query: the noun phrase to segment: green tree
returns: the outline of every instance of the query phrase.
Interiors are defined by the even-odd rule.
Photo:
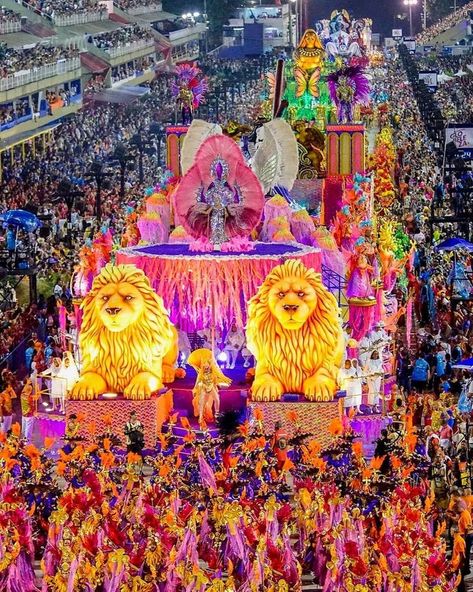
[[[452,0],[427,0],[427,24],[430,25],[437,22],[448,14],[452,11]]]

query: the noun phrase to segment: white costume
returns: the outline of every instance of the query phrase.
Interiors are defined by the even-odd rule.
[[[62,408],[66,392],[66,379],[62,375],[62,363],[56,366],[55,361],[59,358],[55,358],[50,366],[43,374],[51,377],[50,380],[50,385],[49,392],[51,404],[54,410],[58,408]]]
[[[187,366],[187,360],[191,352],[191,345],[188,336],[186,332],[179,329],[178,332],[178,338],[179,360],[179,365],[183,367]]]
[[[372,351],[371,344],[370,333],[366,334],[359,342],[359,357],[361,365],[364,367],[371,356]]]
[[[379,355],[380,359],[382,359],[385,348],[389,341],[389,338],[387,333],[381,326],[377,326],[369,335],[372,351],[377,348]]]
[[[352,382],[354,375],[354,370],[350,361],[350,365],[348,368],[344,366],[340,369],[339,380],[340,384],[340,388],[346,392],[346,395],[344,401],[344,407],[347,408],[353,407],[352,396]]]
[[[352,362],[353,376],[351,380],[352,406],[359,409],[362,403],[362,395],[363,373],[361,368],[358,364],[358,362],[355,358]],[[354,364],[356,361],[356,367]]]
[[[379,359],[370,358],[365,365],[365,370],[368,387],[368,404],[371,406],[377,406],[379,403],[379,398],[380,396],[382,379],[384,375],[383,365],[383,361]]]
[[[65,400],[72,389],[78,380],[80,375],[71,352],[64,352],[64,358],[62,362],[61,368],[60,375],[65,381],[65,392],[63,397],[61,401],[61,411],[65,413]]]
[[[253,356],[251,352],[246,346],[246,343],[245,345],[241,351],[243,359],[244,359],[244,367],[249,369],[250,365],[250,361]]]
[[[71,324],[69,331],[65,336],[66,340],[70,341],[75,359],[80,363],[80,350],[78,342],[79,334],[78,330],[75,324]]]
[[[234,369],[238,355],[241,350],[245,344],[245,335],[240,329],[236,328],[234,329],[236,330],[230,329],[226,337],[224,350],[227,355],[226,369]]]

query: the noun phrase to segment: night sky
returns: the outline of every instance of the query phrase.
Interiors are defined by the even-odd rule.
[[[405,8],[403,4],[403,0],[308,0],[310,8],[312,21],[322,18],[328,18],[332,10],[341,9],[346,8],[351,15],[358,17],[370,17],[373,21],[373,32],[385,35],[390,35],[393,25],[402,28],[402,26],[408,27],[408,20],[400,21],[395,19],[396,15],[405,13]],[[415,9],[416,18],[412,20],[420,26],[421,1]]]

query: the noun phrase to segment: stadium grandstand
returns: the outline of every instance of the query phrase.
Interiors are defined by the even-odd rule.
[[[206,34],[206,24],[187,20],[162,10],[162,4],[153,0],[120,0],[116,3],[99,3],[95,0],[34,0],[19,2],[3,0],[0,10],[0,159],[15,146],[19,147],[33,137],[46,139],[50,131],[65,117],[79,110],[89,100],[121,102],[127,103],[147,90],[141,86],[152,80],[158,70],[168,70],[172,62],[182,61],[196,57]]]

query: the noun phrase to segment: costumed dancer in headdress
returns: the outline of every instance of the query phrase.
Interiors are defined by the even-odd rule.
[[[194,415],[198,418],[201,425],[206,421],[210,421],[219,414],[220,404],[219,386],[227,386],[231,384],[231,380],[222,373],[215,360],[212,351],[207,349],[198,349],[191,353],[189,357],[188,362],[198,373],[195,386],[193,390],[194,399],[193,397]]]
[[[36,409],[36,402],[38,397],[34,392],[34,388],[31,380],[28,376],[26,380],[20,396],[22,419],[22,425],[21,429],[23,438],[28,442],[31,440],[34,424]]]
[[[176,217],[190,235],[197,240],[191,245],[194,250],[228,250],[239,251],[250,248],[249,238],[253,229],[257,226],[261,218],[264,204],[264,196],[260,182],[252,170],[248,167],[240,150],[233,140],[222,135],[212,135],[201,144],[195,156],[194,163],[183,177],[172,198]]]
[[[171,85],[172,94],[176,98],[177,106],[181,112],[181,117],[182,125],[190,125],[193,119],[193,112],[199,105],[208,87],[206,79],[202,77],[200,69],[190,64],[184,64],[176,67],[175,71],[178,78],[178,80]]]
[[[12,406],[12,400],[16,397],[16,393],[11,384],[8,384],[4,390],[0,394],[0,416],[1,420],[0,431],[6,434],[10,430],[12,423],[12,415],[13,411]]]

